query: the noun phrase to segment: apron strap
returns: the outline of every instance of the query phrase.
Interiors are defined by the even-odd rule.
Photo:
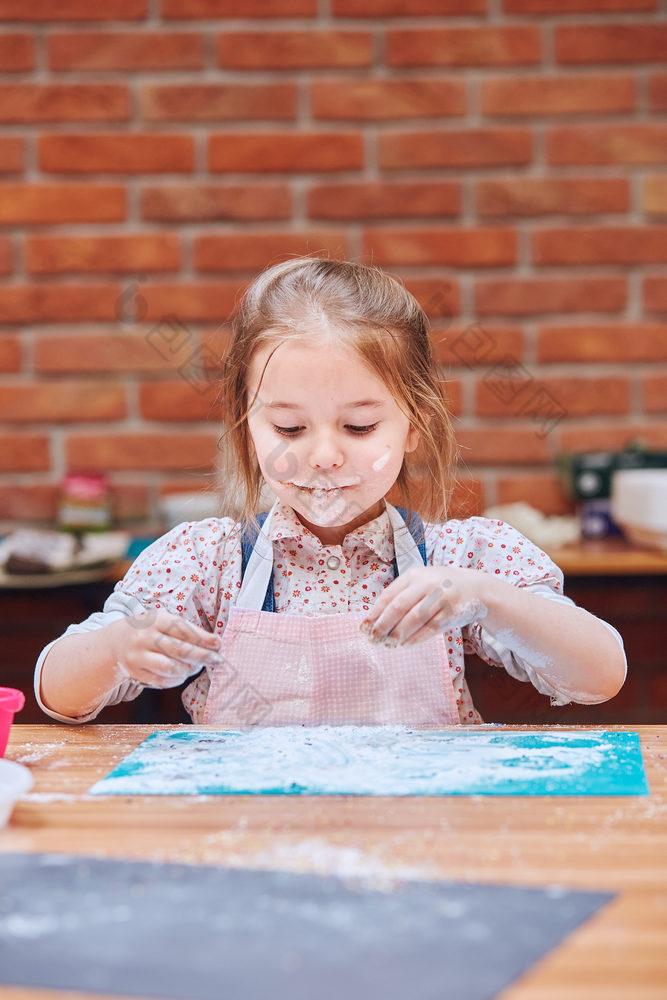
[[[254,548],[258,535],[258,531],[253,527],[249,527],[244,532],[241,539],[242,557],[242,580],[245,575],[246,566]],[[275,603],[273,583],[273,577],[271,575],[261,611],[271,612],[275,612]],[[264,512],[257,515],[257,521],[261,530],[269,512]]]
[[[427,566],[427,560],[425,544],[424,525],[422,520],[416,512],[412,512],[411,519],[407,522],[407,511],[400,507],[396,507],[414,540],[423,561]],[[253,528],[247,528],[244,532],[241,539],[242,559],[242,580],[245,573],[247,564],[257,539],[258,531]],[[262,612],[275,612],[275,600],[273,582],[273,575],[268,584],[262,608]],[[269,513],[264,512],[257,515],[257,520],[261,529]],[[395,578],[399,575],[397,562],[395,557],[393,562]]]

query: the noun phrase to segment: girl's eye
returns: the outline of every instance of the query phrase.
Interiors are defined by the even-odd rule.
[[[378,425],[377,422],[373,424],[364,426],[360,426],[346,425],[348,430],[355,434],[362,435],[367,434],[375,430]]]
[[[350,431],[352,434],[361,436],[372,432],[377,428],[378,424],[377,422],[373,424],[361,426],[350,425],[346,425],[346,429]],[[274,431],[281,435],[290,437],[295,436],[304,428],[300,426],[290,427],[281,427],[273,424]]]
[[[293,436],[299,432],[303,428],[296,426],[298,427],[291,427],[285,428],[274,425],[273,428],[277,433],[286,436]]]

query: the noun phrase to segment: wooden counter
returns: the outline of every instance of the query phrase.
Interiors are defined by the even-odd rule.
[[[620,539],[609,539],[601,541],[583,541],[575,545],[549,550],[549,555],[563,571],[566,577],[594,575],[604,576],[619,575],[667,575],[667,552],[636,548]]]
[[[667,726],[638,727],[651,794],[647,797],[498,798],[488,797],[309,797],[259,796],[94,798],[85,792],[156,728],[151,726],[113,726],[65,727],[15,725],[6,756],[32,768],[35,789],[17,805],[10,826],[0,833],[0,851],[73,853],[109,857],[348,874],[350,853],[371,871],[464,881],[611,890],[619,894],[520,981],[500,995],[504,1000],[664,1000],[667,988]],[[15,1000],[71,1000],[88,995],[0,986],[0,998]]]

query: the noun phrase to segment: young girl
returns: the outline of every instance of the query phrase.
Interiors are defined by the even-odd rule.
[[[223,367],[222,399],[228,462],[227,495],[245,497],[243,514],[178,525],[141,554],[99,613],[74,626],[42,652],[36,667],[35,692],[45,712],[59,721],[81,723],[95,718],[104,706],[137,697],[144,687],[170,688],[191,679],[182,699],[194,722],[228,726],[298,724],[471,724],[479,721],[464,680],[464,652],[473,652],[551,697],[554,704],[602,702],[618,693],[627,668],[619,633],[562,595],[563,574],[543,552],[507,524],[478,517],[448,521],[446,507],[455,449],[444,393],[433,363],[425,314],[403,286],[376,268],[305,257],[267,269],[250,287],[235,318],[233,342]],[[386,501],[392,487],[409,510],[412,463],[417,460],[428,489],[419,506],[427,521]],[[255,516],[261,490],[268,486],[277,499],[260,528]]]

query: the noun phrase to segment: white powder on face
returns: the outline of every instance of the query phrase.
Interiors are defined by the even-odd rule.
[[[391,450],[390,445],[385,446],[387,449],[385,453],[379,457],[372,465],[372,469],[377,472],[382,470],[387,464],[389,460],[391,454]]]

